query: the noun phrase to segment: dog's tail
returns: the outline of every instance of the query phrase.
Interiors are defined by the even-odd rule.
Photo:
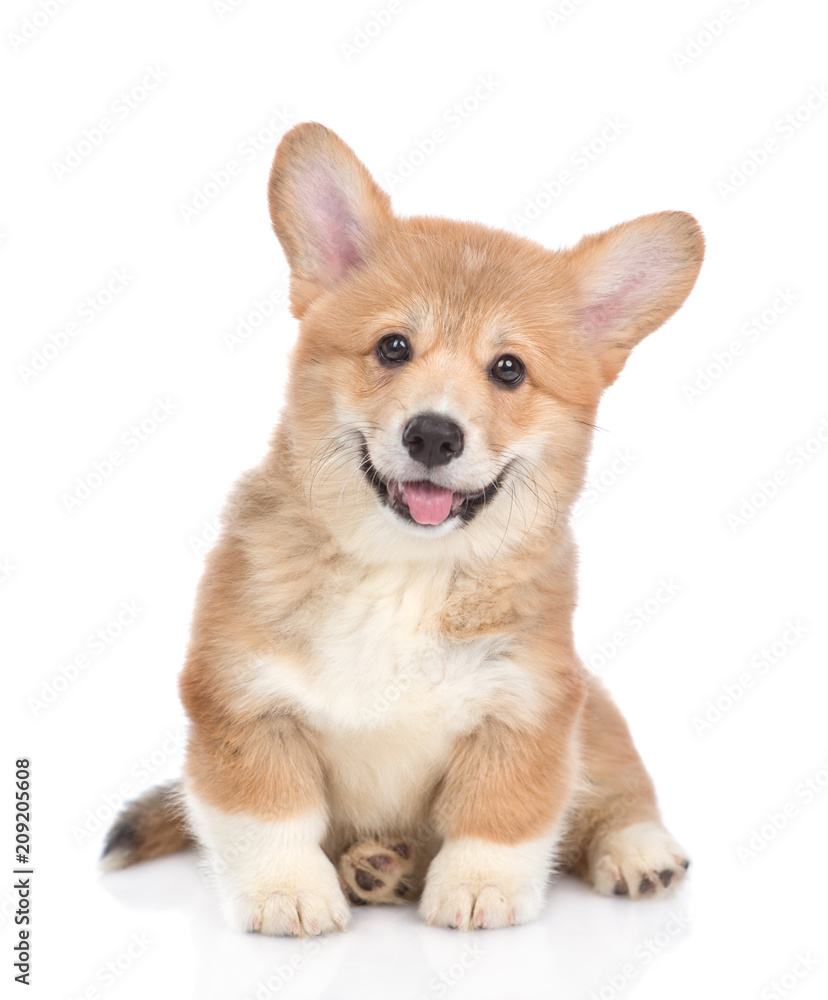
[[[150,789],[126,805],[117,817],[106,838],[100,862],[101,868],[107,871],[119,870],[140,862],[164,856],[193,846],[194,842],[187,828],[181,797],[182,786],[180,781],[172,781]]]

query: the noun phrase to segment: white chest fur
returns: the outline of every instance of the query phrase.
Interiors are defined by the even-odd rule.
[[[509,637],[488,636],[459,640],[440,635],[433,623],[447,596],[448,579],[424,570],[406,572],[389,565],[332,594],[310,640],[312,653],[307,663],[269,659],[258,664],[256,692],[289,703],[319,732],[334,797],[346,813],[353,802],[361,822],[378,827],[402,826],[438,776],[458,735],[471,729],[487,714],[534,703],[532,678],[508,657]]]
[[[302,664],[279,661],[263,665],[262,681],[273,694],[286,695],[299,704],[310,722],[322,731],[353,732],[407,726],[417,719],[456,732],[469,728],[503,696],[526,696],[529,679],[508,657],[509,637],[485,635],[467,639],[453,639],[440,634],[437,620],[448,593],[448,580],[421,567],[406,570],[392,565],[374,569],[370,574],[326,596],[323,610],[309,638],[310,657]]]

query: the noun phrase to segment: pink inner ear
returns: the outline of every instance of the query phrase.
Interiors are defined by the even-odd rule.
[[[597,300],[581,311],[581,324],[586,333],[595,337],[610,329],[623,326],[625,322],[635,311],[641,299],[654,289],[655,283],[646,271],[629,277]]]
[[[624,262],[626,272],[612,274],[606,277],[602,286],[592,289],[593,302],[582,310],[580,316],[582,330],[594,341],[613,331],[621,333],[627,325],[648,308],[650,301],[658,297],[671,275],[669,260],[663,263],[653,259],[653,255],[649,254],[643,259],[633,257]]]
[[[312,243],[317,251],[322,269],[332,281],[339,280],[353,269],[362,265],[364,261],[361,245],[365,235],[344,190],[336,184],[333,178],[325,170],[316,170],[307,179],[307,187],[304,198],[307,210],[306,218]]]

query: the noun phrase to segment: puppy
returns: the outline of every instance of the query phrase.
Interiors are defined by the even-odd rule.
[[[416,901],[427,923],[465,929],[502,927],[538,917],[551,867],[581,873],[600,893],[637,897],[660,894],[684,876],[688,856],[662,825],[652,784],[617,707],[579,659],[573,644],[576,554],[568,517],[584,481],[596,407],[636,344],[676,312],[697,280],[704,238],[694,218],[676,211],[643,216],[554,253],[525,238],[476,224],[429,217],[401,218],[351,149],[323,125],[306,122],[286,134],[275,155],[268,191],[271,220],[291,267],[291,311],[300,321],[282,416],[263,464],[241,478],[226,506],[221,537],[210,554],[198,595],[180,693],[191,723],[183,781],[151,791],[125,810],[110,833],[102,864],[112,870],[197,843],[216,881],[230,927],[273,935],[315,934],[346,928],[353,904]]]

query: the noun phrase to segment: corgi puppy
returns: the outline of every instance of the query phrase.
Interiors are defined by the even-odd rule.
[[[703,259],[703,236],[694,218],[678,211],[647,215],[555,252],[522,237],[474,223],[394,215],[388,198],[347,145],[321,124],[305,123],[288,132],[277,150],[269,183],[270,218],[291,267],[290,308],[300,322],[282,415],[265,460],[234,487],[200,585],[180,693],[191,723],[183,780],[148,792],[118,817],[105,846],[103,867],[119,868],[196,844],[213,875],[231,928],[271,935],[313,935],[345,928],[355,904],[416,902],[426,923],[463,929],[504,927],[538,917],[551,869],[579,872],[601,893],[636,898],[662,894],[686,874],[688,855],[662,825],[653,787],[621,714],[575,651],[576,553],[568,516],[584,482],[596,408],[634,346],[675,312],[690,293]]]

